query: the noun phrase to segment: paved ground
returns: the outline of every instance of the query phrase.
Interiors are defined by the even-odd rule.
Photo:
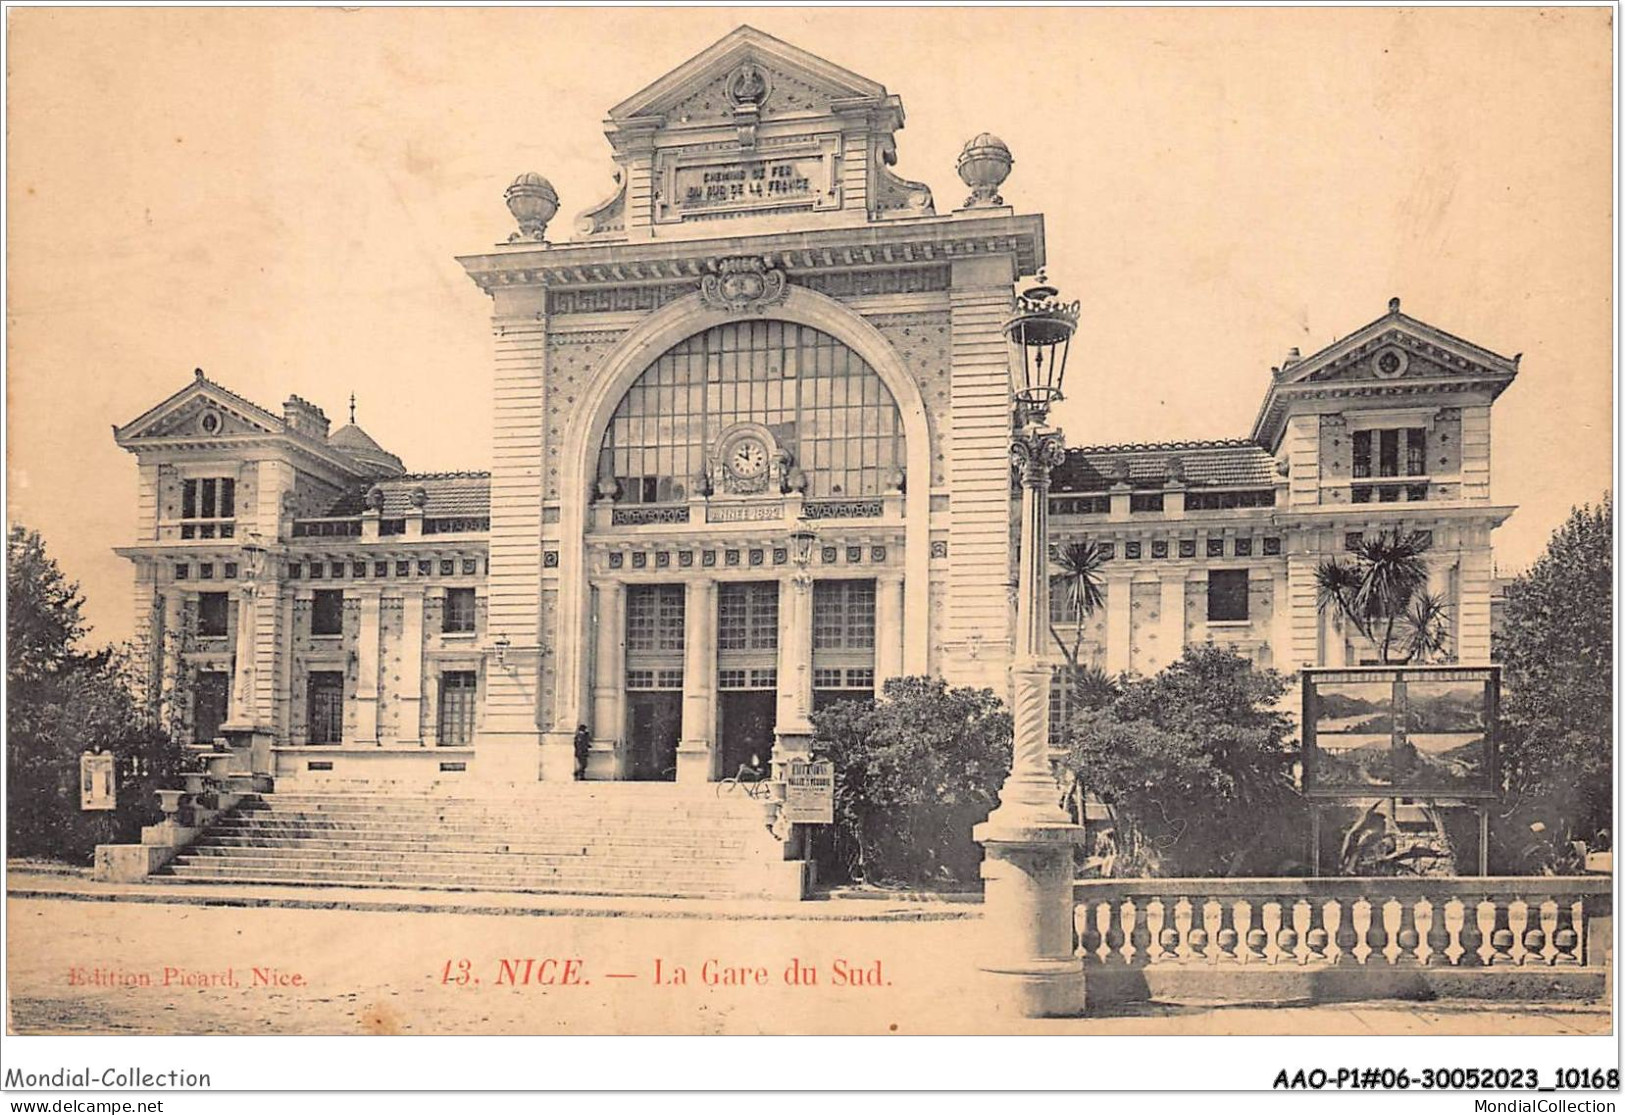
[[[10,1028],[21,1033],[527,1034],[672,1033],[1223,1033],[1227,1034],[1598,1033],[1610,1028],[1606,1009],[1576,1006],[1382,1003],[1327,1007],[1200,1007],[1147,1004],[1110,1017],[1032,1022],[1004,1016],[971,974],[983,926],[976,907],[955,903],[827,901],[785,910],[778,904],[645,904],[643,900],[533,899],[515,915],[482,911],[501,907],[495,896],[359,893],[293,888],[173,888],[106,888],[81,880],[13,876],[8,900]],[[297,908],[282,900],[368,906],[372,908]]]

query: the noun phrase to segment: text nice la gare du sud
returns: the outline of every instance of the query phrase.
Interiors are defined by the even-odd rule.
[[[7,1069],[4,1079],[4,1088],[8,1090],[104,1088],[118,1090],[142,1090],[166,1088],[198,1089],[212,1087],[208,1073],[191,1073],[173,1069],[160,1072],[150,1072],[139,1067],[109,1068],[98,1071],[88,1067],[80,1069],[60,1068],[53,1072],[25,1073],[15,1068]]]

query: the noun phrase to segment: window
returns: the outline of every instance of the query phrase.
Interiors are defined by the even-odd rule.
[[[679,651],[684,650],[685,590],[683,585],[634,585],[628,587],[626,594],[626,648],[629,653],[642,652]]]
[[[778,646],[778,584],[774,582],[724,583],[719,589],[718,647],[720,651],[776,650]]]
[[[1271,489],[1252,489],[1217,492],[1204,492],[1192,491],[1187,493],[1185,505],[1187,511],[1208,510],[1225,510],[1245,508],[1272,507],[1275,502],[1275,491]]]
[[[182,517],[181,535],[182,539],[203,538],[229,538],[234,536],[234,524],[226,520],[233,520],[235,516],[235,481],[231,478],[199,478],[182,480]]]
[[[224,592],[207,592],[198,594],[197,603],[196,634],[202,638],[218,638],[228,635],[229,594]]]
[[[477,695],[477,673],[473,671],[450,671],[442,674],[440,680],[440,696],[438,720],[438,746],[466,746],[473,741]]]
[[[337,636],[343,634],[344,590],[318,590],[313,593],[311,616],[311,635],[316,636]]]
[[[1356,480],[1374,477],[1418,476],[1426,474],[1427,430],[1419,427],[1407,427],[1373,430],[1357,430],[1352,435],[1353,465],[1353,476]],[[1372,466],[1374,442],[1376,453],[1376,470]]]
[[[344,675],[337,671],[314,671],[308,677],[308,743],[313,744],[330,744],[343,742]]]
[[[1162,492],[1154,493],[1135,493],[1130,496],[1130,509],[1132,513],[1159,512],[1164,509],[1164,498]]]
[[[471,588],[451,588],[446,591],[444,607],[442,615],[442,632],[447,633],[473,633],[476,629],[476,605],[475,590]]]
[[[627,391],[604,433],[597,474],[618,480],[623,502],[642,503],[686,500],[721,432],[740,421],[764,425],[808,477],[810,497],[878,495],[886,491],[905,459],[901,421],[894,399],[877,374],[862,358],[831,336],[814,329],[780,321],[760,320],[720,325],[682,341],[657,359]]]
[[[875,644],[875,582],[871,580],[856,581],[816,581],[813,587],[813,649],[872,649]]]
[[[1244,621],[1249,618],[1248,599],[1248,569],[1235,570],[1210,570],[1208,576],[1208,622],[1225,622]]]

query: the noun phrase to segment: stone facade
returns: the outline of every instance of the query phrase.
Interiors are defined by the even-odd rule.
[[[253,735],[267,756],[263,772],[298,783],[566,781],[575,776],[578,727],[589,729],[588,778],[713,781],[744,760],[800,754],[816,702],[877,691],[889,677],[922,673],[1003,689],[1011,657],[1014,549],[1009,350],[1002,331],[1017,280],[1044,265],[1043,219],[1014,213],[996,195],[1009,154],[985,135],[961,162],[973,191],[963,208],[939,215],[929,191],[892,173],[902,105],[880,85],[744,27],[612,110],[606,128],[618,169],[614,194],[576,219],[574,240],[546,239],[558,200],[540,175],[521,175],[507,194],[521,231],[460,263],[492,301],[494,430],[490,473],[413,474],[353,424],[330,434],[325,414],[296,398],[277,416],[202,376],[115,434],[139,460],[138,526],[130,547],[148,682],[201,737],[222,729]],[[1454,603],[1456,658],[1488,659],[1491,530],[1511,512],[1489,499],[1489,409],[1516,364],[1401,314],[1390,313],[1320,353],[1273,371],[1254,431],[1242,440],[1072,449],[1051,490],[1051,542],[1080,538],[1110,545],[1105,607],[1083,625],[1084,657],[1111,670],[1155,671],[1190,641],[1223,642],[1279,669],[1359,661],[1363,649],[1316,614],[1313,567],[1359,531],[1431,529],[1437,582]]]

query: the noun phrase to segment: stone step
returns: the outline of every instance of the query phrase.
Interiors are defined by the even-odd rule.
[[[318,859],[334,861],[405,864],[446,859],[474,862],[484,859],[521,862],[588,862],[611,865],[621,864],[665,869],[697,864],[703,865],[745,858],[743,849],[730,849],[727,856],[694,848],[683,854],[653,854],[647,849],[631,847],[575,846],[568,848],[525,849],[437,847],[425,850],[360,847],[314,847],[301,843],[293,846],[239,846],[204,844],[191,846],[183,855],[215,859],[254,857],[282,859]]]
[[[501,884],[473,885],[464,882],[402,881],[369,879],[328,880],[294,876],[274,871],[248,871],[228,874],[176,874],[165,877],[168,882],[217,885],[233,883],[282,886],[339,887],[350,889],[407,889],[433,891],[493,891],[513,893],[670,898],[707,898],[730,897],[741,892],[733,886],[707,885],[693,887],[640,885],[616,886],[592,881],[547,883],[506,882]]]
[[[335,818],[356,819],[389,818],[424,821],[499,821],[510,825],[515,819],[584,818],[612,818],[618,821],[646,821],[661,824],[682,821],[743,821],[762,816],[762,808],[705,808],[701,806],[674,806],[657,809],[599,809],[586,805],[564,809],[466,809],[431,806],[409,809],[350,808],[346,806],[325,809],[312,806],[282,806],[238,805],[239,813],[257,818]]]
[[[617,890],[640,888],[660,890],[667,888],[691,889],[712,887],[724,892],[732,889],[732,873],[726,870],[679,872],[644,872],[602,869],[575,871],[539,867],[526,870],[483,870],[437,869],[431,866],[409,871],[375,870],[365,865],[337,866],[323,864],[244,860],[199,863],[176,861],[170,873],[177,877],[276,877],[332,884],[359,882],[390,883],[402,886],[435,885],[455,885],[471,889],[518,889],[551,885],[600,886]]]
[[[457,837],[479,840],[567,840],[628,839],[650,844],[674,844],[745,839],[766,829],[760,821],[736,826],[682,826],[669,829],[637,826],[576,824],[551,826],[481,825],[413,825],[382,822],[372,824],[268,823],[227,816],[209,831],[242,836],[337,838],[409,838],[438,839]]]
[[[492,854],[534,851],[545,853],[569,847],[614,850],[634,849],[646,854],[667,854],[675,856],[712,856],[746,849],[748,843],[742,839],[691,841],[680,844],[655,844],[628,838],[600,838],[579,841],[549,840],[461,842],[435,839],[344,839],[321,836],[267,836],[256,834],[217,833],[212,832],[194,848],[217,847],[228,848],[289,847],[345,849],[358,852],[376,851],[397,852],[466,851]]]

